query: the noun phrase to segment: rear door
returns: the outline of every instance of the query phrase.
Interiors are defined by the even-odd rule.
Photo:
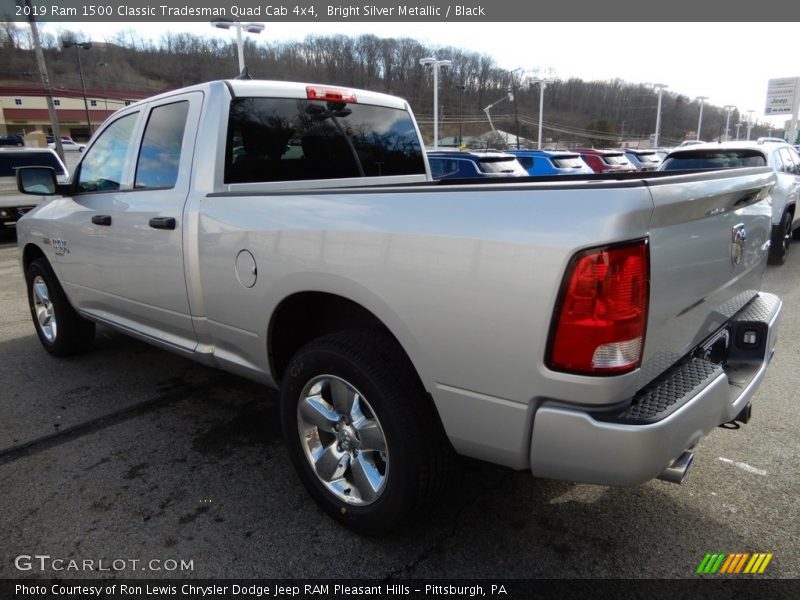
[[[113,218],[116,239],[115,252],[120,281],[116,318],[124,325],[182,348],[191,349],[196,346],[184,273],[183,239],[184,231],[183,208],[189,191],[196,134],[203,98],[202,92],[192,92],[150,103],[144,113],[136,145],[132,188],[115,208]]]

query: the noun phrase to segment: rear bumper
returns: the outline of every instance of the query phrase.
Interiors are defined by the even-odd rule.
[[[696,354],[673,367],[637,394],[629,407],[612,412],[592,413],[544,403],[535,411],[531,447],[531,469],[534,476],[610,485],[636,485],[656,477],[688,448],[692,447],[712,429],[735,418],[751,400],[765,373],[777,340],[777,328],[782,312],[782,303],[776,295],[761,293],[740,311],[727,325],[729,344],[724,363]]]

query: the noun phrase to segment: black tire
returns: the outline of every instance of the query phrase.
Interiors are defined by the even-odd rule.
[[[389,336],[373,332],[342,332],[314,340],[297,352],[286,369],[281,390],[281,419],[288,452],[301,481],[318,504],[334,519],[360,533],[375,535],[385,534],[425,514],[435,503],[445,489],[452,456],[438,417],[410,361]],[[348,468],[341,477],[326,485],[311,463],[312,459],[305,452],[310,439],[319,445],[333,447],[341,433],[317,429],[308,437],[301,437],[301,428],[308,432],[308,422],[301,423],[300,401],[304,402],[311,382],[319,381],[318,396],[330,402],[329,407],[335,408],[325,384],[329,377],[347,384],[356,392],[364,414],[372,415],[385,439],[384,454],[362,449],[362,460],[372,453],[377,480],[382,478],[382,487],[376,498],[364,500],[361,495],[354,472],[359,450],[346,448]],[[354,421],[350,432],[357,431],[354,444],[370,448]],[[331,486],[340,481],[339,494]]]
[[[779,226],[773,228],[773,232],[768,259],[769,264],[774,265],[781,265],[785,263],[788,255],[788,250],[792,237],[792,216],[790,212],[785,212]]]
[[[38,337],[46,350],[56,356],[71,356],[82,352],[91,347],[95,332],[95,322],[84,319],[72,307],[48,261],[44,258],[38,258],[31,262],[25,272],[29,304],[31,314]],[[37,310],[45,311],[45,316],[40,320]],[[46,293],[46,300],[42,295],[42,282]]]

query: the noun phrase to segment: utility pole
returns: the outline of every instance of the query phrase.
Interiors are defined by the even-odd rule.
[[[37,25],[33,15],[34,11],[31,0],[25,0],[25,5],[28,9],[28,19],[31,29],[35,54],[41,82],[45,92],[49,115],[53,132],[56,151],[61,160],[64,161],[64,151],[61,141],[59,125],[52,95],[52,90],[43,54]]]

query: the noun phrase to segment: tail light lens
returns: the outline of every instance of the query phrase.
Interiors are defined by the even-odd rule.
[[[356,103],[356,97],[354,92],[348,89],[331,87],[315,86],[306,86],[307,95],[307,99],[349,103]]]
[[[553,370],[589,375],[620,374],[639,368],[643,351],[649,299],[649,252],[647,239],[629,243],[590,249],[576,254],[571,260],[563,281],[551,328],[546,363]]]

